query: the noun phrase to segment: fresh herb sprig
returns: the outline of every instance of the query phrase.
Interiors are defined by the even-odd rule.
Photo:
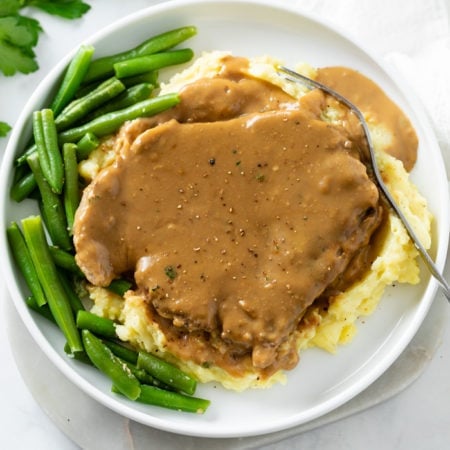
[[[0,137],[5,137],[11,129],[11,126],[4,122],[0,121]]]
[[[76,19],[81,17],[90,9],[89,5],[81,0],[15,0],[20,2],[24,7],[27,6],[35,7],[44,11],[49,14],[69,19]]]
[[[1,0],[0,5],[0,74],[7,76],[12,76],[18,73],[28,74],[36,71],[39,67],[34,50],[39,40],[39,36],[43,29],[39,21],[25,15],[21,14],[23,8],[28,7],[37,8],[49,14],[71,20],[82,17],[91,7],[82,0]],[[11,128],[6,122],[0,122],[0,137],[5,137]]]

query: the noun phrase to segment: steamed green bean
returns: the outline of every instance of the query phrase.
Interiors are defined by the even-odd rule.
[[[118,62],[137,57],[148,55],[167,50],[194,36],[198,32],[195,26],[185,26],[151,37],[134,48],[114,55],[107,56],[97,59],[91,63],[89,70],[84,79],[84,84],[98,79],[106,78],[114,73],[113,65]]]
[[[90,45],[82,45],[78,50],[74,57],[71,61],[67,69],[58,91],[51,105],[51,108],[56,116],[60,113],[67,104],[71,101],[84,78],[88,70],[94,51],[94,47]]]
[[[96,109],[90,114],[89,113],[88,119],[91,120],[108,113],[128,107],[134,104],[149,98],[152,91],[154,87],[150,84],[146,83],[141,83],[127,89],[118,96],[102,106]]]
[[[85,309],[83,304],[81,300],[75,291],[73,284],[66,273],[59,271],[59,278],[62,285],[65,291],[71,307],[74,314],[76,314],[80,311]]]
[[[36,180],[41,195],[43,212],[45,223],[53,244],[65,250],[69,250],[73,247],[68,233],[67,226],[67,222],[61,197],[52,190],[49,185],[42,172],[38,155],[34,154],[28,158],[28,162]]]
[[[132,283],[126,280],[122,279],[114,279],[107,288],[111,291],[120,296],[123,296],[127,290],[128,291],[132,286]]]
[[[98,138],[92,132],[87,132],[77,143],[77,160],[81,160],[86,159],[93,150],[98,147],[100,142]]]
[[[10,193],[11,198],[17,202],[20,202],[29,196],[33,192],[37,185],[36,180],[32,172],[28,172],[21,178],[13,184],[11,188]]]
[[[78,207],[80,200],[80,195],[78,179],[77,150],[77,146],[72,143],[67,143],[63,145],[63,153],[65,181],[63,192],[63,200],[69,234],[73,234],[73,226],[75,217],[75,213]]]
[[[13,221],[7,229],[7,237],[12,250],[13,256],[29,288],[38,307],[40,307],[47,303],[45,296],[40,283],[38,275],[29,251],[23,235],[17,223]]]
[[[139,117],[150,116],[157,114],[170,108],[179,103],[179,96],[176,94],[166,94],[146,100],[140,102],[126,108],[106,114],[78,127],[67,130],[60,133],[59,138],[61,143],[71,142],[75,142],[89,132],[95,134],[98,138],[112,133],[118,129],[124,122],[135,119]]]
[[[78,98],[67,105],[55,119],[55,125],[59,131],[64,130],[81,120],[92,111],[119,95],[119,94],[125,90],[125,86],[121,81],[114,77],[103,82],[95,89],[91,92],[80,98]]]
[[[31,216],[22,220],[23,234],[38,276],[39,280],[53,316],[56,322],[66,338],[72,352],[82,351],[83,349],[78,329],[77,329],[70,302],[60,281],[58,273],[55,265],[48,249],[48,245],[40,216]]]
[[[62,188],[64,180],[64,172],[62,158],[58,142],[58,137],[52,109],[45,108],[39,111],[34,112],[33,117],[33,129],[35,141],[42,171],[45,178],[54,192],[58,194],[62,193]]]
[[[161,389],[157,387],[143,384],[141,387],[141,392],[136,401],[147,404],[159,406],[180,411],[197,413],[202,414],[206,411],[210,404],[209,400],[201,398],[184,395],[179,393]]]
[[[141,392],[141,386],[139,382],[128,367],[118,358],[114,355],[108,347],[102,343],[100,339],[95,336],[88,330],[84,329],[81,333],[85,350],[89,358],[98,369],[111,379],[113,383],[119,390],[122,394],[135,401],[139,396]]]
[[[76,263],[74,255],[70,252],[63,250],[55,245],[50,245],[49,248],[50,253],[55,263],[58,267],[67,271],[79,277],[84,276],[82,272]]]
[[[139,58],[128,59],[114,64],[114,69],[115,75],[119,78],[140,75],[147,72],[157,70],[162,68],[187,62],[191,60],[193,56],[193,51],[190,49],[181,49],[167,52],[157,53],[152,55],[137,57]]]
[[[137,367],[145,370],[151,375],[177,390],[179,390],[191,395],[195,392],[197,381],[173,365],[147,352],[140,351],[138,355]]]
[[[56,324],[55,320],[47,303],[41,306],[39,306],[34,296],[31,295],[31,296],[26,297],[25,302],[29,308],[38,313],[43,317],[44,317],[48,320]]]
[[[97,335],[102,336],[108,338],[116,338],[115,323],[111,320],[107,318],[101,317],[88,311],[82,310],[77,312],[76,321],[77,327],[80,329],[86,329]]]

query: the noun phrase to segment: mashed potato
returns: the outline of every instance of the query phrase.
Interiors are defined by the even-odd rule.
[[[419,282],[418,254],[401,222],[394,214],[390,213],[387,220],[385,237],[379,247],[378,255],[365,276],[345,292],[333,298],[327,308],[314,304],[310,307],[302,320],[303,325],[297,332],[297,345],[299,350],[315,346],[334,353],[338,346],[350,342],[356,334],[356,322],[359,317],[371,314],[375,309],[387,286],[395,282],[415,284]],[[166,338],[157,325],[149,323],[144,299],[129,290],[123,299],[102,288],[87,286],[94,304],[92,312],[119,322],[117,333],[122,340],[159,355],[197,377],[202,382],[217,381],[227,388],[240,391],[252,387],[266,387],[276,382],[283,382],[286,376],[280,371],[263,381],[254,373],[249,373],[238,379],[231,376],[219,367],[203,367],[188,361],[180,361],[166,350]],[[425,247],[429,248],[431,244],[430,230],[432,218],[425,201],[411,181],[401,162],[385,152],[386,146],[391,140],[388,131],[372,120],[369,122],[379,165],[387,186],[414,228]],[[223,52],[213,52],[204,55],[185,71],[174,76],[168,84],[161,86],[161,93],[178,91],[182,86],[202,77],[212,77],[220,71]],[[252,76],[263,79],[282,88],[286,92],[296,98],[305,94],[306,88],[298,84],[290,83],[276,73],[278,61],[265,57],[250,60],[249,72]],[[80,163],[80,173],[88,181],[92,180],[102,168],[114,162],[114,151],[107,140],[87,160]],[[304,63],[295,69],[314,79],[316,70]],[[339,112],[328,109],[323,119],[332,122],[339,119]]]

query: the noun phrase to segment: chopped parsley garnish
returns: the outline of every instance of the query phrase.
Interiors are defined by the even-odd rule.
[[[164,267],[164,271],[166,275],[170,280],[174,280],[177,276],[177,272],[175,268],[171,265]]]
[[[36,71],[39,67],[35,58],[34,48],[38,41],[38,37],[42,29],[38,21],[34,19],[19,15],[10,15],[8,16],[0,17],[0,71],[6,76],[11,76],[19,72],[26,74]]]
[[[5,137],[11,129],[11,126],[4,122],[1,122],[0,120],[0,137]]]
[[[17,73],[28,74],[36,71],[39,67],[34,50],[38,42],[39,34],[44,30],[38,20],[19,14],[22,8],[29,7],[34,7],[42,10],[49,14],[68,19],[76,19],[85,14],[91,7],[82,0],[0,0],[0,75],[12,76]],[[0,137],[6,136],[11,126],[0,121]]]
[[[49,14],[57,16],[68,19],[76,19],[81,17],[91,8],[88,4],[81,0],[19,0],[24,6],[32,6],[40,9],[44,11]]]

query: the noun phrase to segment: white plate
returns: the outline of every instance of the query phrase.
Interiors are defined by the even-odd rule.
[[[359,324],[359,332],[351,345],[341,348],[336,356],[317,350],[303,351],[298,367],[289,373],[287,385],[241,393],[230,392],[211,384],[199,386],[197,395],[212,399],[212,405],[205,415],[192,415],[129,402],[110,393],[110,382],[95,369],[67,359],[63,351],[64,343],[62,335],[56,328],[27,309],[23,301],[27,291],[11,262],[4,233],[0,233],[0,255],[6,281],[19,314],[40,347],[67,377],[95,399],[117,412],[138,422],[168,431],[194,436],[225,437],[251,436],[281,430],[310,421],[338,407],[366,388],[392,364],[412,338],[422,322],[435,295],[437,285],[422,269],[422,283],[415,287],[398,286],[387,291],[376,313]],[[252,56],[268,54],[281,58],[289,65],[303,60],[317,66],[344,65],[360,70],[379,84],[408,114],[416,128],[420,139],[419,158],[411,177],[428,201],[435,218],[434,243],[437,265],[443,268],[448,244],[449,220],[447,182],[441,154],[420,106],[410,94],[400,89],[393,76],[363,49],[343,34],[317,18],[300,13],[297,8],[280,7],[266,1],[176,1],[158,5],[132,15],[108,27],[87,41],[95,45],[98,55],[112,53],[135,45],[149,36],[176,27],[191,24],[198,26],[198,35],[188,43],[198,53],[209,50],[231,50],[235,55]],[[72,55],[66,57],[42,82],[26,106],[12,133],[3,163],[0,181],[0,222],[4,228],[13,220],[19,220],[36,210],[30,202],[15,204],[9,200],[8,192],[12,179],[12,168],[15,155],[22,150],[31,133],[30,115],[32,111],[44,106],[54,91],[53,86]]]

